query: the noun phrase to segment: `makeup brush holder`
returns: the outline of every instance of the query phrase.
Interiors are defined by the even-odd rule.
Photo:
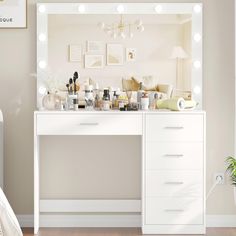
[[[74,99],[78,99],[78,94],[68,94],[67,97],[68,108],[69,110],[73,110],[74,108]]]

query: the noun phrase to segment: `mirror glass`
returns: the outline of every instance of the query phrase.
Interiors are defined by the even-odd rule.
[[[48,19],[48,66],[47,70],[50,75],[48,82],[52,88],[53,86],[61,92],[66,91],[66,85],[75,71],[79,71],[80,77],[79,81],[82,87],[85,81],[89,81],[97,86],[101,89],[105,87],[124,88],[122,81],[133,78],[137,81],[147,81],[150,90],[158,84],[168,84],[174,87],[174,93],[187,91],[191,91],[192,86],[191,82],[192,76],[192,15],[188,14],[126,14],[122,15],[116,14],[95,14],[91,15],[81,14],[49,14]]]

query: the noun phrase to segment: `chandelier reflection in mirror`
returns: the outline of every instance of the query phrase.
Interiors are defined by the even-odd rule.
[[[138,19],[134,22],[125,22],[123,16],[124,15],[120,15],[120,21],[116,23],[108,24],[103,23],[105,22],[100,22],[98,23],[98,27],[102,30],[108,35],[115,39],[115,38],[119,37],[123,39],[127,38],[133,38],[134,34],[133,31],[142,32],[144,31],[144,28],[143,23],[141,19]]]

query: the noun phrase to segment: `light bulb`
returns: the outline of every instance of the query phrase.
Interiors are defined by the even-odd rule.
[[[38,7],[38,11],[41,13],[43,13],[47,10],[46,9],[45,5],[41,5]]]
[[[194,61],[194,66],[197,70],[198,69],[201,67],[201,62],[199,61]]]
[[[197,34],[194,34],[194,39],[197,43],[198,42],[201,40],[201,35],[199,33],[195,33]]]
[[[38,64],[41,69],[45,69],[47,65],[45,61],[40,61]]]
[[[38,92],[40,95],[44,95],[46,93],[47,89],[45,87],[41,86],[40,86],[38,90]]]
[[[201,90],[202,89],[198,86],[195,86],[193,91],[194,91],[195,94],[200,94]]]
[[[84,13],[85,11],[85,6],[83,5],[79,5],[78,10],[80,13]]]
[[[163,9],[161,5],[157,5],[155,8],[155,10],[157,13],[161,13]]]
[[[39,41],[43,42],[46,41],[46,35],[44,34],[40,34],[38,38],[39,40]]]
[[[201,11],[201,6],[198,4],[193,7],[195,8],[193,8],[195,13],[200,13]]]
[[[117,8],[117,12],[119,13],[123,13],[125,9],[123,5],[118,5]]]
[[[104,22],[100,22],[99,21],[98,26],[100,29],[104,29],[105,25],[105,23]]]

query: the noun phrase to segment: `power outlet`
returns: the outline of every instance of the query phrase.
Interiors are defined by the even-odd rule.
[[[218,172],[214,174],[213,179],[214,184],[217,180],[219,182],[216,184],[221,185],[225,184],[225,177],[223,172]]]

